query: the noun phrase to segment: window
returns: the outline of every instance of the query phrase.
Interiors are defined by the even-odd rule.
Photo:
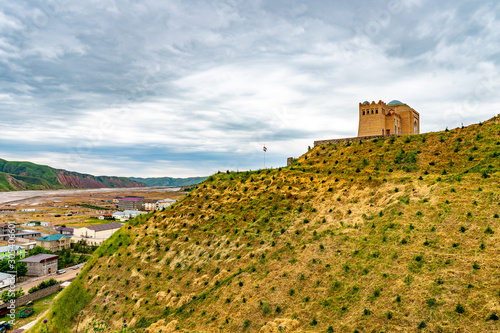
[[[365,115],[365,110],[363,110],[363,115]]]
[[[378,114],[378,109],[377,110],[376,108],[375,113]]]
[[[374,109],[371,109],[371,114],[374,114]]]
[[[414,134],[418,134],[418,124],[416,120],[414,120]]]

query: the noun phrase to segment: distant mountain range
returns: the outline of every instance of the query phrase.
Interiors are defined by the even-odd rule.
[[[197,185],[203,181],[208,177],[199,177],[179,178],[165,177],[149,178],[145,178],[129,177],[129,179],[139,182],[141,182],[149,186],[166,186],[177,187],[184,186]]]
[[[168,186],[175,187],[195,185],[200,183],[208,177],[175,178],[169,177],[146,178],[102,176],[96,176],[54,168],[29,162],[17,162],[0,159],[0,191],[35,190],[74,188],[121,188],[136,187],[159,186]]]
[[[135,187],[146,187],[146,184],[123,177],[96,176],[52,168],[48,166],[35,164],[30,162],[13,162],[0,159],[0,191],[33,190],[55,189],[74,188],[112,188]]]

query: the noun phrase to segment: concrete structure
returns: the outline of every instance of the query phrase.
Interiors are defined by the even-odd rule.
[[[17,230],[15,234],[14,234],[16,238],[24,238],[31,239],[40,237],[42,235],[41,232],[28,230]],[[11,234],[7,233],[5,234],[0,234],[0,240],[7,241],[11,236]]]
[[[24,226],[31,226],[29,227],[38,226],[43,226],[45,227],[51,225],[47,222],[35,221],[31,221],[27,223],[23,223]]]
[[[60,234],[64,235],[68,235],[70,236],[74,234],[74,230],[75,229],[66,227],[60,226],[58,227],[56,227],[55,230]]]
[[[142,197],[125,197],[123,198],[118,198],[118,209],[123,210],[138,210],[142,209],[142,206],[144,198]]]
[[[67,235],[58,234],[54,234],[48,236],[36,239],[36,242],[37,246],[40,246],[47,250],[49,250],[53,252],[59,251],[63,249],[68,248],[71,246],[71,237]]]
[[[20,262],[26,262],[28,270],[27,273],[28,276],[43,276],[57,272],[58,265],[58,261],[59,255],[39,254],[34,256],[33,256],[20,260]]]
[[[156,206],[156,210],[159,210],[167,207],[173,204],[179,200],[171,199],[165,199],[163,200],[158,201]]]
[[[420,123],[419,122],[419,113],[406,104],[396,100],[394,100],[387,104],[382,101],[369,103],[368,101],[359,104],[359,118],[358,137],[367,137],[383,135],[400,135],[419,134]]]
[[[26,304],[47,296],[53,294],[61,289],[61,284],[56,284],[51,286],[32,293],[27,294],[18,298],[15,303],[17,308],[18,308]],[[10,312],[9,305],[12,303],[8,302],[0,305],[0,316],[5,316]],[[19,332],[21,328],[18,329],[11,332],[13,333]]]
[[[0,234],[8,234],[10,229],[9,227],[9,223],[1,223],[0,226]],[[13,224],[12,225],[13,227]]]
[[[143,206],[145,211],[151,211],[156,209],[156,204],[157,200],[149,200],[145,202],[144,202]]]
[[[3,288],[4,288],[14,283],[15,283],[15,275],[11,274],[3,273],[0,272],[0,289]]]
[[[117,222],[110,223],[104,224],[84,227],[80,228],[76,228],[74,231],[74,236],[82,238],[102,238],[107,239],[115,232],[122,227],[122,224]]]
[[[19,256],[22,258],[26,257],[25,256],[25,248],[20,246],[16,244],[11,246],[12,245],[1,246],[0,249],[0,260],[11,257],[11,255],[15,257],[15,256]]]
[[[36,246],[36,241],[33,241],[29,239],[21,238],[15,238],[15,242],[18,243],[16,244],[22,247],[27,251],[29,251],[35,248]]]
[[[390,136],[383,135],[379,135],[377,136],[358,137],[346,138],[338,139],[322,140],[314,141],[314,147],[320,146],[321,145],[332,144],[336,144],[350,142],[357,142],[365,140],[370,140],[390,137],[395,135],[388,135]]]
[[[159,210],[160,210],[169,206],[178,201],[174,199],[165,199],[163,200],[159,200],[152,202],[147,202],[144,204],[144,208],[146,211]]]
[[[122,212],[119,211],[112,214],[112,217],[123,222],[136,217],[143,214],[145,214],[147,213],[143,211],[131,210],[126,210]]]

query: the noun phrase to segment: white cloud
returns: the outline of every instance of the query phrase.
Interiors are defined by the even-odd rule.
[[[326,1],[289,3],[253,1],[96,1],[40,3],[0,1],[4,10],[0,14],[0,62],[6,68],[0,83],[0,114],[3,120],[0,156],[62,165],[67,155],[80,157],[69,168],[83,172],[146,176],[200,175],[228,168],[248,169],[262,166],[261,144],[269,145],[269,162],[276,166],[290,156],[299,156],[314,140],[357,135],[357,104],[365,100],[402,100],[420,111],[423,132],[480,121],[498,113],[498,81],[500,20],[493,14],[500,9],[498,4],[472,4],[467,1],[447,1],[437,4],[424,0],[344,3]],[[28,147],[40,145],[40,154]],[[46,13],[34,20],[34,13]]]

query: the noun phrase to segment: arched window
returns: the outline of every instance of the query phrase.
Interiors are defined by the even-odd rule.
[[[365,110],[363,110],[363,115],[365,115]]]
[[[418,124],[416,120],[414,120],[414,134],[418,134]]]
[[[375,113],[378,114],[378,109],[377,110],[376,108]]]

